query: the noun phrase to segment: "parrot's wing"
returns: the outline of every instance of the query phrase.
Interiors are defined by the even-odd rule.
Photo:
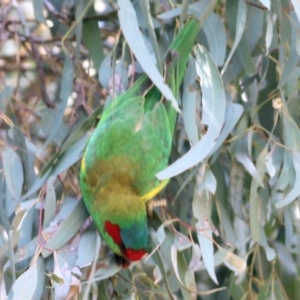
[[[113,156],[118,155],[122,155],[126,152],[126,147],[129,142],[132,141],[132,135],[139,123],[141,123],[144,112],[144,97],[135,97],[121,101],[117,98],[115,102],[114,101],[107,107],[102,116],[100,122],[99,122],[86,147],[83,159],[83,172],[88,168],[95,168],[95,164],[101,164],[101,161],[108,161]]]
[[[162,103],[158,102],[151,111],[144,113],[144,97],[136,97],[119,103],[115,106],[112,102],[103,115],[88,144],[84,156],[82,166],[83,173],[88,169],[92,169],[97,175],[97,187],[99,188],[106,183],[112,173],[116,170],[128,175],[131,179],[131,183],[139,196],[146,201],[150,199],[154,196],[164,187],[167,182],[160,182],[154,175],[167,166],[172,140],[168,118],[165,107]]]
[[[166,167],[168,163],[172,141],[172,135],[167,114],[165,107],[162,103],[159,102],[155,104],[153,109],[145,114],[143,119],[142,126],[135,136],[136,143],[139,143],[141,150],[135,154],[135,163],[140,167],[138,171],[140,175],[136,177],[135,184],[140,196],[146,201],[150,199],[154,196],[166,185],[167,181],[162,182],[157,179],[155,175]]]

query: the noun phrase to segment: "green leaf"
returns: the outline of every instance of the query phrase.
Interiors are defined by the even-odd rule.
[[[245,138],[239,139],[236,143],[234,149],[235,156],[238,161],[242,164],[254,179],[255,179],[259,186],[264,187],[264,185],[262,181],[262,179],[257,169],[247,153],[247,143],[246,136]]]
[[[209,127],[206,134],[202,136],[201,140],[195,145],[182,157],[170,166],[157,174],[157,177],[162,180],[176,175],[196,165],[207,157],[214,146],[217,138],[218,138],[222,129],[225,112],[225,93],[222,81],[218,70],[206,50],[199,45],[198,45],[193,48],[196,53],[196,69],[201,81],[203,109],[203,123]]]
[[[15,300],[40,299],[42,295],[44,290],[45,276],[45,266],[44,261],[42,257],[38,256],[32,260],[31,265],[28,270],[23,273],[16,281],[9,293],[8,298],[10,300]]]
[[[219,136],[216,141],[215,145],[211,151],[209,156],[213,155],[222,145],[225,140],[232,131],[234,127],[235,127],[242,115],[243,111],[243,106],[239,104],[235,103],[226,103],[225,119],[224,117],[225,122],[221,132]]]
[[[107,268],[100,268],[95,274],[93,280],[92,278],[92,282],[100,281],[114,276],[118,271],[119,273],[121,266],[116,263],[114,259],[111,259],[108,263],[108,264]]]
[[[210,54],[214,62],[218,67],[223,65],[224,63],[226,52],[226,38],[225,29],[224,25],[219,16],[213,13],[208,16],[208,17],[205,23],[203,24],[202,28],[206,36],[207,42],[208,40],[209,50]]]
[[[5,112],[5,110],[9,102],[11,97],[12,97],[14,90],[12,86],[3,86],[0,92],[0,111]]]
[[[88,137],[86,135],[85,137],[81,139],[68,148],[62,155],[57,158],[56,162],[52,171],[51,172],[51,176],[56,176],[68,169],[71,166],[78,161],[81,157],[87,141]]]
[[[76,266],[80,267],[84,267],[92,263],[93,260],[95,256],[96,245],[97,237],[97,232],[95,231],[86,231],[82,236],[80,240],[77,257],[76,264]]]
[[[262,3],[269,11],[271,7],[271,1],[269,0],[260,0],[261,4]]]
[[[281,79],[279,85],[281,87],[283,86],[289,81],[290,77],[294,70],[297,66],[299,61],[300,61],[300,57],[297,49],[297,45],[296,40],[297,42],[298,30],[294,27],[296,26],[291,26],[291,41],[289,55],[288,59],[285,64],[282,73]],[[297,24],[299,28],[299,22],[294,16],[294,22],[297,23]],[[290,16],[293,17],[293,16],[294,15]]]
[[[7,148],[2,152],[3,162],[4,173],[5,177],[7,186],[10,192],[14,198],[18,201],[20,200],[24,180],[23,169],[21,161],[19,157],[14,150],[10,148]]]
[[[71,238],[75,235],[86,220],[89,215],[83,202],[81,198],[76,205],[70,214],[62,223],[59,228],[52,237],[48,240],[42,253],[43,257],[48,257],[54,251],[59,249],[72,239]]]
[[[246,71],[251,74],[257,73],[256,72],[256,68],[254,64],[253,60],[250,53],[249,48],[246,41],[245,35],[243,35],[237,48],[237,52],[239,59],[241,62],[245,70]]]
[[[229,198],[232,208],[234,212],[237,217],[245,221],[245,217],[243,209],[243,190],[245,177],[244,172],[242,165],[238,164],[233,161],[232,164],[230,172],[230,181],[229,194]]]
[[[221,72],[222,76],[224,74],[233,55],[243,35],[243,34],[245,27],[246,22],[247,10],[245,0],[239,0],[236,12],[236,0],[232,0],[228,2],[230,5],[227,10],[229,14],[228,16],[229,20],[233,23],[234,21],[232,20],[235,20],[235,24],[232,26],[231,30],[234,35],[234,41],[229,54],[228,55]]]
[[[209,181],[210,176],[207,176],[205,166],[200,168],[196,179],[197,183],[194,193],[194,197],[192,207],[194,217],[198,220],[196,224],[197,230],[197,235],[206,269],[212,280],[218,285],[218,281],[214,269],[215,265],[214,260],[214,252],[212,232],[212,227],[210,223],[211,207],[211,195],[206,188],[208,184],[205,182]]]
[[[300,5],[299,1],[295,0],[291,0],[292,3],[296,14],[299,21],[300,23]]]
[[[261,240],[263,231],[262,229],[261,210],[260,199],[258,191],[260,185],[258,181],[253,177],[251,182],[250,195],[250,226],[252,239],[257,242]],[[258,174],[261,178],[264,174],[265,170],[265,162],[264,164],[265,157],[267,153],[267,147],[265,147],[261,152],[258,157],[256,166]]]
[[[47,186],[45,203],[44,216],[43,228],[47,227],[50,223],[53,218],[54,218],[56,211],[56,196],[54,184],[56,177],[52,176],[47,180]]]
[[[265,16],[264,12],[256,7],[249,5],[248,4],[247,11],[247,16],[245,28],[245,34],[246,42],[249,48],[250,53],[252,53],[256,46],[260,37],[262,37],[264,33],[263,27],[265,22]]]
[[[146,23],[146,27],[148,31],[148,32],[157,62],[159,62],[161,61],[158,47],[156,35],[155,34],[153,20],[150,13],[150,9],[149,2],[146,0],[142,0],[138,2],[142,12],[143,18],[144,19]],[[156,65],[158,66],[160,73],[162,73],[162,69],[160,64]]]
[[[43,1],[41,0],[33,0],[33,4],[35,19],[39,22],[45,24],[46,24],[46,20],[43,13],[44,7]]]
[[[62,73],[61,85],[60,98],[62,100],[59,104],[56,113],[54,117],[53,127],[43,146],[44,150],[48,144],[54,139],[62,124],[65,111],[69,97],[71,94],[73,86],[73,75],[74,71],[73,64],[71,60],[68,56],[66,56]]]
[[[22,165],[24,174],[24,188],[28,188],[32,186],[37,177],[34,170],[34,163],[36,158],[35,155],[36,149],[32,142],[29,141],[24,135],[21,128],[14,126],[8,130],[8,139],[9,143],[16,151],[21,160]]]
[[[164,83],[164,79],[157,68],[155,61],[149,52],[146,46],[142,35],[139,29],[136,14],[132,5],[129,0],[118,0],[119,9],[118,13],[122,31],[125,37],[127,42],[138,61],[141,65],[145,72],[161,92],[166,98],[171,101],[174,108],[179,111],[179,108],[176,100],[172,92],[168,86]]]
[[[196,124],[197,112],[197,106],[200,105],[200,96],[198,91],[194,89],[193,84],[195,83],[197,76],[195,66],[195,61],[192,57],[190,59],[184,80],[182,100],[182,114],[185,125],[185,128],[189,139],[192,145],[194,145],[199,141],[198,133],[198,129]]]
[[[266,29],[265,40],[265,44],[267,51],[269,51],[273,38],[273,22],[271,12],[269,15],[269,12],[266,16],[267,27]]]

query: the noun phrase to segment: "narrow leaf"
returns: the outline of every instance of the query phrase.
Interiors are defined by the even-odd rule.
[[[45,246],[45,248],[42,252],[42,254],[46,259],[51,253],[48,249],[52,251],[58,250],[60,248],[64,245],[75,235],[86,220],[89,215],[83,202],[82,198],[77,204],[70,214],[62,223],[59,228],[56,232],[48,241]]]
[[[135,11],[130,1],[128,0],[118,0],[119,9],[118,13],[122,31],[126,39],[126,40],[135,56],[141,65],[145,72],[161,92],[166,98],[171,101],[174,108],[179,111],[178,103],[169,87],[164,83],[164,78],[160,73],[156,66],[156,62],[150,54],[146,46],[142,35],[139,28]]]
[[[6,148],[3,152],[2,154],[3,160],[3,165],[6,182],[8,188],[13,197],[17,200],[19,200],[21,196],[24,178],[23,171],[23,169],[21,161],[19,157],[14,150],[10,148]]]
[[[225,62],[221,72],[222,76],[224,74],[233,55],[243,35],[243,33],[245,28],[247,12],[245,0],[239,0],[238,4],[238,8],[236,17],[235,30],[235,34],[234,41],[229,54]],[[233,2],[236,3],[236,1]]]
[[[205,116],[205,124],[209,127],[206,133],[197,144],[192,147],[186,154],[170,166],[156,175],[161,180],[174,176],[196,165],[207,157],[214,146],[219,135],[222,129],[225,112],[225,93],[222,81],[218,70],[207,51],[202,46],[198,45],[193,48],[196,53],[196,69],[201,81],[202,95],[203,109]]]

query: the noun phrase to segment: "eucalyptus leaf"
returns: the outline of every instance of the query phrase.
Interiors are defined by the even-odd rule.
[[[71,95],[72,89],[73,79],[74,69],[73,64],[71,60],[68,56],[66,56],[62,73],[61,86],[60,97],[61,101],[58,106],[54,119],[53,127],[44,144],[43,146],[44,150],[48,144],[53,141],[63,121],[63,118],[69,97]]]
[[[33,0],[34,15],[35,15],[36,20],[40,22],[40,23],[44,23],[45,25],[46,21],[46,20],[44,16],[43,9],[44,11],[44,6],[42,1],[40,0]]]
[[[208,127],[207,133],[203,136],[199,142],[195,145],[182,157],[173,164],[164,170],[158,173],[157,176],[160,180],[174,176],[194,166],[205,159],[215,145],[217,137],[219,136],[222,129],[225,112],[225,94],[224,89],[220,75],[210,56],[204,48],[198,45],[193,49],[196,53],[196,69],[201,81],[202,95],[203,109],[206,116],[205,123]]]
[[[5,109],[9,102],[11,97],[12,97],[13,93],[14,90],[12,86],[7,86],[7,85],[3,87],[2,88],[0,92],[0,111],[5,111]]]
[[[7,148],[2,152],[3,162],[4,173],[5,177],[7,186],[12,196],[18,201],[20,200],[24,180],[23,169],[21,161],[19,157],[14,150],[10,148]]]
[[[218,285],[218,281],[214,269],[215,265],[214,260],[214,254],[213,243],[212,230],[210,222],[211,208],[211,198],[210,194],[202,183],[206,181],[206,172],[204,167],[200,169],[197,178],[197,185],[195,189],[193,203],[193,211],[194,217],[198,219],[196,224],[197,228],[197,235],[201,250],[205,266],[212,280]]]
[[[260,0],[261,4],[262,3],[269,11],[271,7],[271,1],[269,0]]]
[[[172,92],[168,86],[163,82],[163,78],[156,66],[156,63],[150,54],[146,46],[141,33],[138,27],[137,17],[133,7],[129,0],[118,0],[119,9],[119,17],[122,31],[131,49],[135,55],[145,72],[162,93],[167,99],[171,101],[175,109],[179,111],[179,108],[176,100]]]
[[[76,205],[70,214],[62,223],[59,228],[53,236],[48,240],[42,253],[45,258],[49,256],[52,253],[48,250],[54,251],[57,250],[64,245],[69,242],[71,238],[75,235],[86,220],[89,215],[84,204],[81,199]]]
[[[245,28],[247,11],[246,4],[244,0],[239,0],[238,3],[237,11],[236,11],[232,9],[229,10],[230,16],[235,22],[234,32],[235,36],[234,37],[234,41],[229,54],[228,55],[221,72],[222,76],[224,74],[231,59],[243,35],[244,30]],[[236,1],[231,1],[232,5],[236,6]]]
[[[296,0],[291,0],[292,3],[296,14],[299,21],[300,23],[300,3]]]
[[[13,286],[7,298],[11,300],[34,299],[39,299],[42,295],[44,289],[45,275],[45,268],[44,261],[42,257],[38,256],[37,258],[33,259],[31,265],[27,271],[20,275]]]
[[[210,54],[214,62],[218,67],[223,65],[224,63],[226,52],[226,51],[225,28],[221,20],[218,15],[217,15],[213,13],[211,14],[210,14],[206,21],[203,25],[202,28],[206,36],[209,46],[209,48]]]

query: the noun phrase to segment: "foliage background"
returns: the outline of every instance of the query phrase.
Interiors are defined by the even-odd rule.
[[[297,299],[300,292],[299,278],[300,256],[299,238],[300,150],[299,112],[300,8],[298,0],[161,1],[112,1],[96,0],[84,1],[36,0],[30,1],[2,0],[0,31],[0,240],[0,299],[272,299]],[[143,72],[139,62],[135,61],[128,44],[135,43],[137,53],[144,42],[152,56],[163,57],[179,27],[190,14],[201,21],[202,27],[196,42],[206,48],[194,48],[181,93],[180,103],[182,110],[175,134],[171,162],[183,157],[177,165],[180,174],[174,177],[161,197],[167,198],[167,208],[158,208],[150,221],[152,245],[158,245],[150,258],[121,271],[109,251],[101,241],[82,203],[78,184],[79,160],[88,137],[107,100],[123,92],[132,84],[133,76]],[[143,40],[133,35],[126,36],[127,44],[122,34],[133,24],[134,18],[118,18],[127,9],[118,11],[118,5],[135,11]],[[196,80],[202,91],[194,94],[189,88]],[[179,173],[169,169],[165,175],[170,176]],[[199,151],[194,157],[190,148]]]

